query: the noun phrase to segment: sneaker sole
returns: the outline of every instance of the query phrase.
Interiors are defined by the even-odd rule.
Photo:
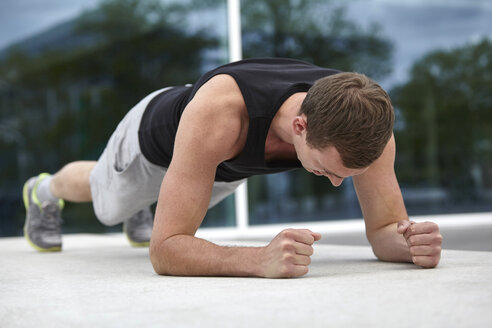
[[[131,240],[127,233],[125,224],[123,224],[123,230],[128,241],[132,247],[149,247],[150,243],[149,241],[145,242],[138,242]]]
[[[61,251],[61,247],[57,246],[49,248],[44,248],[40,247],[32,242],[28,235],[27,231],[28,215],[29,202],[28,187],[29,180],[24,184],[23,191],[23,197],[24,203],[26,210],[26,218],[25,223],[23,229],[24,236],[30,246],[34,248],[36,250],[40,252],[57,252]]]

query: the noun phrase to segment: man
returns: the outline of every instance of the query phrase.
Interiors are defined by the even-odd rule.
[[[25,234],[30,243],[40,250],[60,250],[59,219],[64,200],[79,202],[92,200],[96,215],[101,222],[110,225],[125,221],[125,229],[130,240],[141,245],[146,243],[152,222],[148,206],[158,200],[150,243],[150,259],[157,274],[182,275],[289,277],[301,276],[307,273],[314,242],[321,238],[320,234],[304,229],[288,229],[281,232],[267,246],[252,248],[219,246],[194,236],[208,209],[230,194],[248,176],[282,171],[302,166],[311,173],[328,178],[334,186],[339,186],[346,177],[352,176],[366,224],[367,236],[377,258],[386,261],[407,261],[423,267],[434,267],[439,263],[442,239],[437,224],[409,222],[394,171],[395,143],[392,133],[394,114],[389,97],[381,87],[363,75],[322,68],[298,60],[265,58],[245,60],[220,67],[205,74],[194,85],[162,89],[148,96],[129,112],[114,132],[98,162],[71,162],[53,176],[43,175],[29,179],[24,189],[27,214]]]

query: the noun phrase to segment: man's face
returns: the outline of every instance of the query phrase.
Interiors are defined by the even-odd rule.
[[[324,176],[329,179],[333,186],[338,187],[343,182],[344,178],[361,174],[365,172],[368,168],[358,169],[350,169],[343,166],[339,152],[332,146],[326,148],[320,151],[309,146],[304,139],[302,143],[301,141],[296,147],[297,155],[304,168],[308,171],[319,176]]]
[[[368,168],[358,169],[350,169],[345,167],[342,163],[340,155],[336,148],[332,146],[326,148],[320,151],[309,146],[306,141],[307,129],[306,131],[307,123],[306,115],[302,114],[301,116],[296,116],[292,122],[292,126],[294,137],[294,146],[299,160],[305,169],[310,172],[319,176],[324,176],[329,179],[333,186],[338,187],[343,182],[344,178],[361,174],[365,172]]]

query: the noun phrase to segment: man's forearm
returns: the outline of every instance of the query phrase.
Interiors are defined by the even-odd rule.
[[[258,247],[229,247],[219,246],[208,241],[188,235],[175,235],[162,242],[160,245],[151,245],[151,260],[155,270],[158,274],[190,276],[262,276],[261,267],[259,256],[262,248]]]
[[[368,234],[368,238],[375,254],[380,260],[398,262],[412,262],[412,256],[410,252],[410,249],[404,237],[397,232],[397,223],[392,223]]]

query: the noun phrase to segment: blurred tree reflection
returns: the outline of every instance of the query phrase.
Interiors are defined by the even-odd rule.
[[[245,57],[271,56],[276,57],[290,57],[308,61],[320,66],[336,68],[341,70],[361,72],[375,79],[384,77],[391,72],[392,44],[380,35],[380,27],[374,23],[364,28],[347,19],[344,7],[338,2],[323,0],[251,0],[242,2],[243,34],[243,44]]]
[[[483,199],[490,205],[492,186],[492,44],[487,38],[479,42],[463,46],[452,50],[431,52],[413,65],[410,81],[394,89],[392,95],[395,105],[401,111],[405,128],[396,135],[399,145],[397,169],[402,184],[420,187],[437,187],[444,188],[454,202],[464,202]]]
[[[250,0],[242,2],[243,53],[245,57],[257,57],[266,56],[295,58],[308,61],[323,67],[329,67],[347,71],[358,71],[376,79],[381,79],[391,72],[392,44],[381,36],[378,25],[373,24],[368,28],[364,28],[347,19],[344,7],[338,2],[322,0]],[[249,179],[249,197],[251,212],[250,220],[253,224],[260,223],[286,221],[315,220],[358,216],[359,212],[351,210],[358,207],[352,188],[346,181],[339,190],[334,189],[326,179],[317,177],[302,170],[297,170],[265,177],[253,177]]]
[[[102,2],[97,11],[87,11],[78,17],[76,31],[82,34],[90,34],[100,42],[113,42],[117,40],[130,38],[134,36],[144,34],[149,31],[158,28],[163,25],[163,22],[167,22],[167,12],[159,0],[148,0],[144,1],[130,0],[111,0]]]
[[[3,211],[7,202],[14,204],[6,212],[16,208],[18,222],[22,221],[23,212],[20,200],[20,187],[29,176],[45,171],[54,172],[67,162],[83,159],[97,159],[118,122],[139,100],[149,93],[165,86],[191,83],[198,78],[207,59],[206,52],[219,46],[218,36],[202,31],[191,32],[167,21],[169,17],[184,17],[193,12],[193,6],[186,12],[177,4],[166,7],[159,1],[117,0],[106,0],[98,8],[81,14],[76,20],[60,27],[57,31],[56,44],[49,44],[42,50],[35,52],[16,47],[0,63],[0,150],[2,154],[0,176],[2,183],[0,194]],[[65,213],[68,218],[66,228],[76,227],[89,216],[93,216],[91,206],[72,206],[68,204]],[[13,213],[2,213],[2,219],[11,220]],[[223,63],[218,59],[213,59],[216,65]]]
[[[224,63],[228,59],[223,54],[224,39],[215,32],[196,28],[196,20],[209,14],[215,8],[224,7],[226,0],[146,0],[104,0],[97,9],[88,11],[56,30],[57,39],[36,50],[19,46],[0,59],[0,218],[9,220],[16,215],[17,231],[6,231],[2,220],[0,224],[0,234],[19,234],[24,215],[19,194],[25,178],[43,171],[52,172],[68,162],[80,159],[97,159],[118,122],[143,96],[158,88],[194,82],[204,69]],[[434,188],[445,190],[455,203],[478,200],[485,204],[492,204],[492,44],[488,39],[452,50],[432,52],[417,62],[413,67],[410,81],[394,89],[391,95],[402,119],[396,132],[398,145],[397,172],[402,185],[423,189]],[[244,57],[272,56],[299,58],[321,66],[361,72],[377,80],[387,77],[391,70],[392,44],[382,36],[377,25],[364,28],[346,18],[343,3],[327,0],[242,0],[243,46]],[[351,217],[360,215],[343,208],[357,208],[350,182],[345,182],[337,192],[325,179],[298,170],[288,173],[250,179],[249,190],[252,223]],[[78,229],[92,213],[92,207],[67,205],[67,228]],[[102,231],[103,227],[96,224],[86,231]],[[33,43],[42,44],[43,35]]]

